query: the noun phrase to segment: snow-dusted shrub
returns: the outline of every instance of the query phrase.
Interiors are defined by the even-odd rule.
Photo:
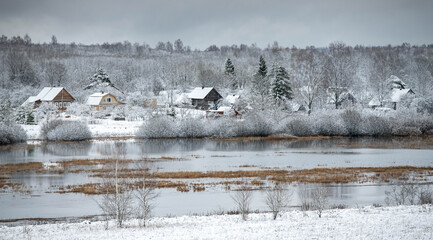
[[[21,106],[16,109],[15,116],[16,123],[21,124],[35,124],[34,117],[31,106],[27,105],[23,105],[25,106]]]
[[[1,122],[0,123],[0,145],[11,144],[21,142],[23,142],[27,140],[27,135],[23,128],[21,126],[14,124],[8,124]]]
[[[365,119],[364,124],[365,122],[364,128],[364,132],[366,135],[377,136],[385,136],[390,135],[392,134],[392,130],[390,121],[383,117],[371,115]]]
[[[165,116],[161,116],[161,117],[152,118],[148,120],[140,126],[139,130],[137,131],[136,135],[141,138],[169,138],[176,137],[177,135],[176,124],[172,118],[170,117]]]
[[[147,117],[150,113],[145,108],[137,106],[130,106],[125,109],[126,120],[128,121],[132,121],[143,120],[147,119]]]
[[[89,115],[90,113],[90,106],[85,104],[82,104],[78,102],[74,102],[70,104],[65,112],[67,114],[78,116]]]
[[[58,115],[58,110],[57,106],[51,103],[47,102],[42,102],[36,109],[34,113],[34,116],[37,123],[38,121],[38,123],[42,121],[42,119],[51,119]]]
[[[115,106],[111,113],[111,119],[116,120],[122,120],[126,119],[127,113],[127,108],[125,105]]]
[[[211,136],[217,138],[230,138],[236,136],[235,130],[234,130],[236,122],[234,120],[227,118],[219,118],[221,119],[209,120],[206,123],[208,129],[207,129],[209,136]]]
[[[248,124],[247,125],[245,131],[246,129],[247,136],[255,136],[264,137],[269,135],[273,133],[273,130],[271,120],[264,117],[258,114],[253,114],[246,117],[244,123]]]
[[[191,118],[187,118],[179,121],[177,125],[178,125],[178,137],[191,138],[198,138],[205,137],[207,134],[206,130],[204,126],[203,120],[199,119]]]
[[[43,139],[48,139],[48,133],[53,130],[59,126],[64,124],[64,121],[60,119],[55,119],[44,123],[41,127],[41,132],[40,134]]]
[[[83,123],[74,121],[66,121],[61,124],[57,126],[53,129],[47,132],[47,139],[51,141],[78,141],[87,140],[91,138],[91,133],[87,125]]]
[[[242,120],[244,121],[235,122],[233,125],[233,133],[235,137],[246,137],[251,136],[252,128],[247,121],[248,120]]]
[[[295,136],[300,136],[298,137],[305,136],[310,136],[314,135],[313,129],[312,129],[310,121],[306,118],[298,118],[289,121],[286,126],[287,131],[291,134]]]
[[[399,136],[406,136],[421,135],[422,133],[418,127],[410,127],[398,125],[396,126],[394,126],[392,130],[392,135]]]
[[[318,117],[316,114],[315,118],[316,116],[315,132],[317,135],[328,136],[342,136],[347,134],[347,132],[345,128],[342,123],[341,118],[337,115],[333,115],[323,114]]]
[[[341,113],[340,115],[344,126],[348,135],[353,136],[359,135],[361,134],[361,130],[360,126],[362,121],[362,117],[360,113],[357,111],[352,109],[348,109]]]

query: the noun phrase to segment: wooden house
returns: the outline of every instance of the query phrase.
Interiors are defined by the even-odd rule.
[[[33,106],[33,108],[37,108],[40,104],[45,102],[50,103],[51,103],[57,106],[59,110],[64,111],[75,99],[65,88],[61,87],[46,87],[42,89],[42,91],[36,96],[30,96],[22,105],[29,104]]]
[[[124,104],[125,103],[120,102],[113,94],[101,92],[97,92],[89,96],[88,101],[87,99],[86,105],[89,105],[91,108],[91,110],[98,111],[111,110],[116,106]]]
[[[413,90],[409,89],[400,89],[394,88],[396,89],[392,89],[392,90],[389,97],[390,98],[389,100],[391,104],[391,106],[395,111],[397,108],[397,104],[411,97],[411,96],[415,96],[415,92]]]
[[[193,90],[188,96],[189,99],[191,99],[191,104],[197,108],[198,109],[207,109],[211,108],[216,109],[218,108],[217,103],[223,97],[213,88],[198,87]]]

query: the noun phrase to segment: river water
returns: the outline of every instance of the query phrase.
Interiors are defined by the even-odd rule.
[[[75,143],[55,143],[33,142],[0,148],[0,164],[36,162],[52,163],[72,159],[108,158],[121,155],[127,159],[172,157],[179,160],[158,162],[157,167],[160,172],[187,171],[218,171],[257,170],[265,168],[290,170],[297,169],[344,167],[428,166],[433,166],[433,150],[431,146],[423,145],[423,139],[333,138],[329,139],[302,141],[224,141],[202,140],[134,140],[112,141],[95,141]],[[59,194],[50,192],[50,187],[85,183],[96,181],[84,174],[37,174],[33,172],[15,173],[12,177],[13,182],[26,184],[29,191],[24,193],[7,191],[0,193],[0,219],[75,217],[102,214],[97,204],[100,197],[76,193]],[[203,214],[235,209],[231,197],[233,193],[222,188],[214,187],[201,192],[180,193],[174,189],[159,189],[160,195],[156,201],[153,215],[158,216],[194,214]],[[361,184],[353,183],[351,184],[330,184],[326,186],[329,190],[329,201],[331,205],[343,204],[351,207],[369,205],[376,203],[384,205],[385,193],[391,186],[387,183],[367,183]],[[254,194],[252,208],[259,210],[266,210],[264,191],[256,190]],[[300,205],[296,192],[297,186],[291,185],[294,193],[291,205],[295,207]],[[249,169],[243,168],[247,164]]]

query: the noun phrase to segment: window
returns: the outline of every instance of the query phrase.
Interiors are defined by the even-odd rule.
[[[111,102],[111,98],[109,96],[108,98],[107,96],[106,101],[110,103]]]

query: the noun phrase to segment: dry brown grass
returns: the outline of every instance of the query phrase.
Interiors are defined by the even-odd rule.
[[[41,171],[43,168],[43,163],[41,162],[29,162],[27,163],[7,164],[0,165],[0,174],[3,175],[9,175],[15,173],[21,172],[36,171]]]
[[[384,182],[388,182],[392,179],[401,179],[406,177],[410,174],[418,174],[419,177],[433,172],[433,167],[423,167],[401,166],[397,166],[393,167],[360,167],[338,168],[320,168],[296,170],[291,171],[287,176],[273,176],[269,180],[292,183],[290,182],[317,183],[347,183],[356,182],[360,183],[365,182],[373,182],[377,181]]]

